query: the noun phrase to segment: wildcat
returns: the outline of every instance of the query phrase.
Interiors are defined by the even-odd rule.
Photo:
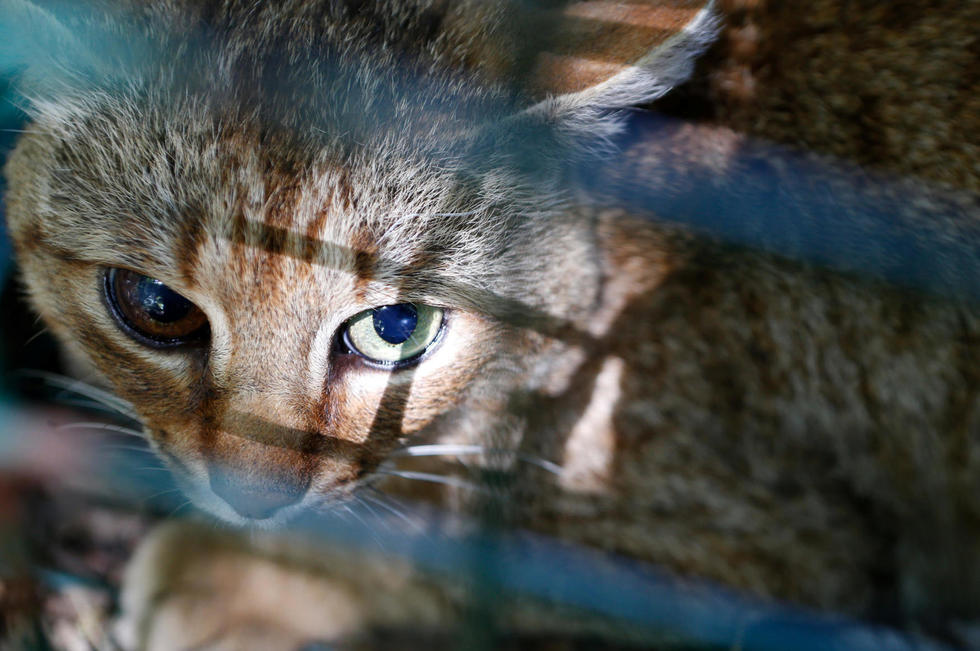
[[[388,470],[390,491],[418,491],[390,468],[407,445],[467,446],[486,451],[475,466],[515,473],[506,504],[508,523],[665,565],[680,574],[713,579],[758,595],[860,613],[893,599],[908,618],[974,618],[980,583],[977,548],[978,312],[969,302],[924,296],[714,241],[607,206],[573,187],[568,165],[610,145],[623,123],[617,110],[654,100],[684,80],[716,31],[712,10],[701,3],[572,3],[559,10],[495,3],[384,2],[365,4],[315,1],[96,3],[68,12],[56,4],[8,0],[1,5],[12,23],[38,35],[20,84],[33,122],[8,162],[8,221],[31,302],[70,352],[134,406],[153,445],[199,508],[231,523],[275,527],[306,511],[332,508]],[[447,487],[425,497],[464,510],[475,498],[464,488]],[[590,23],[627,26],[610,34]]]

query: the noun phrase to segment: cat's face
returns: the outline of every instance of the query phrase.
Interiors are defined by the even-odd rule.
[[[127,122],[125,113],[102,112],[97,118],[106,128],[74,133],[56,132],[40,120],[14,156],[11,175],[16,185],[9,202],[26,281],[40,312],[69,346],[86,357],[140,414],[150,438],[198,503],[228,519],[288,514],[346,493],[400,444],[469,401],[487,399],[480,385],[500,376],[501,360],[518,358],[519,331],[494,318],[492,301],[510,299],[551,314],[562,314],[571,301],[587,304],[596,290],[587,242],[568,219],[551,226],[549,214],[513,214],[516,205],[465,196],[458,179],[402,157],[392,161],[368,153],[338,154],[329,145],[307,155],[285,143],[251,134],[245,124],[230,132],[212,131],[188,109],[146,120],[152,111],[144,107]],[[562,252],[583,262],[565,275],[577,279],[572,288],[551,279]],[[113,157],[111,167],[98,158]]]
[[[414,68],[406,79],[391,81],[374,56],[348,52],[349,62],[325,73],[315,57],[283,63],[284,42],[305,21],[278,26],[271,20],[275,40],[229,32],[224,43],[132,72],[122,84],[78,84],[53,92],[36,72],[33,124],[8,163],[8,214],[26,284],[36,308],[69,349],[85,359],[138,411],[151,440],[198,504],[228,520],[282,518],[347,494],[407,438],[456,436],[464,413],[493,413],[512,392],[532,388],[547,367],[535,332],[586,328],[599,291],[600,274],[590,220],[566,210],[567,193],[558,190],[560,143],[616,129],[602,118],[607,96],[623,101],[617,86],[545,101],[519,116],[495,115],[504,92],[436,75],[430,86]],[[684,56],[665,56],[665,87],[688,72],[687,49]],[[264,64],[277,70],[275,89],[249,85],[267,80],[260,62],[262,47],[272,48]],[[637,85],[647,69],[624,79],[640,100],[653,93]],[[302,75],[317,92],[295,94]],[[708,37],[698,31],[687,48],[697,49]]]

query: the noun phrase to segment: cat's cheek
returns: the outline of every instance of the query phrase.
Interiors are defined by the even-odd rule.
[[[185,410],[193,407],[193,387],[203,371],[204,358],[199,354],[174,354],[152,350],[134,341],[122,332],[110,316],[98,290],[102,278],[97,267],[86,263],[72,263],[70,267],[65,263],[53,264],[31,259],[26,270],[34,289],[31,299],[47,325],[60,341],[76,376],[88,378],[89,382],[112,386],[119,396],[130,402],[142,418],[169,417],[176,407]]]

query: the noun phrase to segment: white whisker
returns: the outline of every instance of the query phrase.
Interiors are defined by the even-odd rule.
[[[117,416],[120,414],[115,407],[108,406],[102,403],[90,399],[78,398],[69,398],[59,395],[56,399],[59,405],[79,407],[89,411],[96,411]]]
[[[130,403],[108,392],[76,379],[48,372],[27,370],[18,372],[23,376],[39,378],[52,385],[82,395],[113,409],[135,420],[140,420]]]
[[[48,328],[42,327],[41,329],[30,337],[28,339],[23,345],[24,347],[28,346],[38,338],[43,335],[47,332],[49,332]]]
[[[372,518],[379,521],[382,519],[375,510],[362,495],[355,493],[351,497],[353,498],[357,505],[367,510]]]
[[[192,504],[192,500],[186,500],[175,508],[166,516],[168,519],[176,515],[179,511]]]
[[[60,387],[65,391],[70,391],[86,397],[97,404],[102,406],[107,412],[115,414],[120,414],[134,420],[139,420],[137,415],[128,407],[128,403],[116,402],[109,400],[102,396],[93,394],[91,387],[76,387],[72,388],[66,387]],[[69,401],[59,395],[57,400]]]
[[[371,536],[371,538],[382,552],[388,552],[387,547],[377,532],[377,528],[370,525],[356,510],[351,508],[348,504],[343,507],[351,514],[355,517],[368,532]],[[354,499],[360,504],[363,503],[354,495]]]
[[[367,526],[366,523],[361,516],[354,511],[348,504],[344,504],[340,507],[349,514],[360,523],[365,526]]]
[[[180,488],[171,488],[164,490],[160,491],[142,499],[141,503],[144,507],[148,505],[148,503],[155,499],[162,497],[169,494],[180,493]]]
[[[471,482],[456,477],[439,475],[430,473],[385,469],[380,468],[374,473],[399,477],[405,479],[423,481],[442,484],[458,488],[469,490],[476,492],[486,492],[486,490]]]
[[[478,445],[455,445],[447,444],[441,445],[434,444],[430,445],[420,445],[403,448],[392,452],[390,456],[395,457],[403,456],[414,457],[441,456],[461,456],[485,454],[511,454],[510,450],[486,448]],[[555,463],[544,459],[521,454],[517,454],[515,458],[522,462],[530,464],[557,475],[562,475],[562,467]]]
[[[375,543],[381,551],[386,551],[385,545],[376,532],[374,527],[370,526],[364,519],[364,518],[348,505],[345,504],[341,507],[348,513],[361,525],[367,530]]]
[[[366,498],[366,496],[355,493],[352,496],[359,507],[367,510],[374,524],[379,524],[387,526],[390,526],[388,521],[377,512],[370,504]],[[383,541],[381,545],[383,551],[384,549]]]
[[[384,509],[400,519],[417,531],[420,532],[424,529],[419,522],[411,518],[400,509],[395,506],[394,501],[390,496],[386,496],[374,487],[369,486],[364,488],[368,491],[359,496],[364,500],[365,505],[368,501]]]
[[[116,451],[135,452],[155,455],[155,452],[150,447],[146,446],[115,444],[108,444],[104,443],[99,446],[103,450]]]
[[[336,505],[332,504],[328,506],[330,513],[336,516],[341,518],[344,523],[349,523],[351,520],[351,514],[339,508],[336,508]]]
[[[76,429],[106,431],[119,433],[138,438],[144,439],[143,433],[135,429],[123,426],[97,422],[79,422],[75,423],[70,423],[58,426],[55,430],[60,431]]]

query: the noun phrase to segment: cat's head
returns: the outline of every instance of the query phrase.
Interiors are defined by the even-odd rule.
[[[530,11],[501,3],[463,3],[442,9],[415,2],[379,3],[375,10],[324,2],[109,3],[65,13],[63,5],[6,0],[0,6],[35,50],[21,77],[31,123],[6,167],[8,219],[29,295],[52,330],[136,408],[152,441],[197,504],[228,520],[280,518],[347,493],[405,439],[463,426],[460,412],[499,409],[502,376],[515,388],[539,378],[532,341],[586,330],[601,282],[590,219],[571,209],[562,163],[617,131],[615,110],[655,98],[685,78],[712,33],[712,18],[701,2],[571,3],[562,12]],[[527,48],[528,25],[546,35],[543,48]]]

